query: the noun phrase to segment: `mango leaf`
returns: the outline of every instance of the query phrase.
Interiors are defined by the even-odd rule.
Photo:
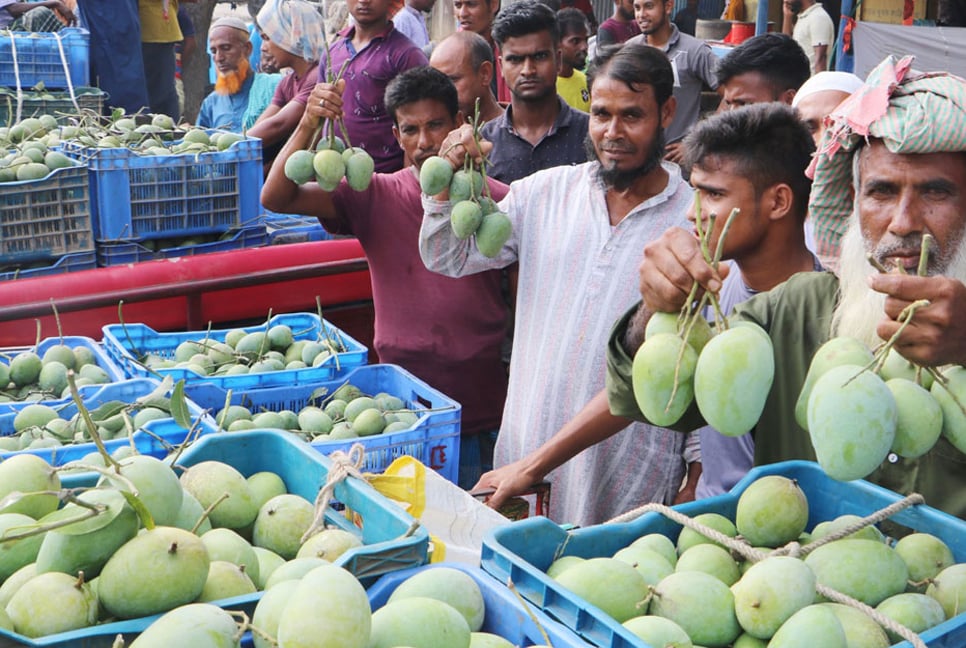
[[[147,530],[151,530],[155,527],[155,523],[150,512],[139,497],[126,490],[121,490],[120,492],[138,515],[142,526]]]
[[[170,403],[171,413],[178,425],[189,430],[192,425],[190,414],[187,405],[187,401],[184,394],[184,380],[179,380],[175,386],[171,396]]]
[[[90,410],[90,415],[93,420],[98,422],[103,421],[119,413],[128,407],[128,403],[118,400],[112,400],[104,403],[91,412]]]
[[[39,521],[43,524],[52,522],[69,520],[73,517],[78,517],[79,521],[55,530],[65,535],[78,536],[93,532],[105,527],[120,515],[126,505],[125,500],[121,492],[114,490],[90,490],[82,493],[76,498],[90,504],[100,504],[106,506],[104,510],[91,517],[86,517],[89,513],[89,509],[74,503],[69,503],[62,508],[47,515]]]

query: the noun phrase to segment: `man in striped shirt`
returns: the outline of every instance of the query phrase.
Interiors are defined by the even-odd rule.
[[[604,385],[605,366],[601,355],[613,317],[637,300],[638,288],[635,270],[644,244],[659,237],[668,227],[684,226],[692,194],[676,165],[663,161],[663,132],[674,116],[673,73],[665,54],[647,46],[628,46],[597,59],[589,77],[592,95],[587,164],[546,169],[513,183],[500,208],[513,223],[513,233],[495,258],[484,257],[473,239],[460,240],[451,232],[448,193],[423,197],[424,213],[419,252],[428,268],[449,276],[463,276],[520,262],[509,389],[494,460],[496,466],[506,465],[534,451],[574,416]],[[684,476],[684,437],[656,427],[636,423],[547,476],[554,485],[550,514],[557,521],[593,525],[648,501],[671,502]],[[465,155],[478,156],[469,126],[448,135],[441,148],[454,168],[461,168]]]

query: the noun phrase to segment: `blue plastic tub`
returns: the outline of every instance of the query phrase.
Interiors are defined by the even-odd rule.
[[[296,243],[328,240],[332,237],[322,226],[317,217],[283,214],[278,214],[266,211],[263,217],[268,233],[270,245]]]
[[[65,254],[49,265],[41,265],[33,264],[21,266],[0,273],[0,281],[6,281],[67,273],[77,271],[93,269],[97,267],[95,251],[88,251]]]
[[[344,514],[331,507],[326,516],[326,523],[360,535],[364,545],[344,553],[336,562],[354,574],[367,587],[383,575],[399,570],[420,566],[426,562],[429,536],[427,532],[397,505],[381,495],[367,483],[354,478],[349,478],[335,487],[335,498],[361,518],[361,529],[350,522]],[[313,501],[331,470],[331,462],[291,435],[276,431],[249,431],[229,434],[205,436],[183,452],[178,464],[187,467],[209,460],[224,461],[246,476],[270,469],[280,475],[289,491]],[[0,629],[0,647],[12,640],[28,646],[55,646],[63,648],[110,648],[117,634],[123,634],[128,641],[162,615],[106,624],[31,640],[23,636]],[[258,593],[217,601],[217,605],[232,610],[246,610],[250,615],[262,594]],[[85,485],[84,479],[68,479],[69,487]]]
[[[88,86],[90,82],[89,61],[89,32],[80,28],[64,28],[58,32],[50,33],[11,32],[0,33],[0,86],[18,87],[28,89],[42,82],[47,89],[68,88],[68,77],[73,87]]]
[[[311,446],[326,456],[337,450],[347,452],[355,442],[363,444],[366,450],[364,468],[365,472],[382,473],[398,456],[407,455],[415,457],[453,483],[458,483],[461,406],[399,366],[384,364],[359,367],[339,379],[330,382],[262,389],[232,391],[231,403],[244,405],[254,412],[266,410],[276,411],[287,409],[297,412],[310,403],[313,394],[322,389],[330,393],[346,382],[370,395],[385,392],[403,399],[408,409],[426,410],[409,430],[339,441],[314,442]],[[226,391],[210,385],[193,385],[186,390],[190,398],[215,413],[225,405]],[[316,401],[324,400],[324,395]]]
[[[506,587],[495,581],[478,568],[458,563],[438,563],[440,564],[407,569],[383,576],[367,591],[371,609],[375,611],[385,605],[391,595],[400,584],[409,578],[424,571],[444,567],[456,569],[469,575],[480,587],[486,611],[482,631],[500,636],[509,641],[515,646],[522,647],[547,644],[541,631],[541,627],[554,648],[587,648],[587,644],[573,633],[532,607],[529,613],[520,600]],[[249,632],[242,640],[242,648],[250,648],[253,644]]]
[[[221,239],[199,244],[165,248],[153,250],[143,245],[144,241],[98,241],[96,246],[97,254],[97,266],[106,267],[153,260],[199,255],[208,253],[229,251],[267,245],[270,236],[263,225],[254,225],[240,228],[234,231],[230,230]]]
[[[176,423],[173,418],[151,420],[140,430],[135,431],[131,438],[120,438],[103,441],[108,453],[133,442],[139,454],[146,454],[160,458],[165,456],[176,446],[185,441],[189,431]],[[116,400],[132,402],[153,392],[160,384],[157,380],[141,378],[99,386],[87,386],[78,390],[87,409],[92,410],[107,402]],[[0,461],[11,456],[22,454],[32,454],[40,457],[52,465],[59,466],[82,459],[85,455],[98,450],[93,442],[66,445],[55,448],[42,448],[13,451],[0,451]],[[192,421],[198,421],[199,435],[212,432],[215,426],[214,421],[195,403],[188,401],[188,409]],[[79,410],[71,398],[44,402],[60,412],[61,418],[70,418]],[[18,411],[28,404],[18,405],[16,410],[0,414],[0,436],[8,436],[14,433],[13,423]]]
[[[317,367],[230,376],[203,376],[187,369],[166,369],[150,370],[137,360],[144,354],[155,354],[165,358],[172,357],[178,345],[185,341],[208,339],[214,341],[224,341],[229,329],[206,331],[160,333],[143,324],[111,324],[103,327],[103,348],[128,377],[145,377],[153,375],[169,375],[176,380],[183,379],[190,385],[201,383],[212,384],[222,389],[245,390],[267,387],[310,384],[333,379],[367,363],[368,349],[330,323],[311,313],[275,315],[267,324],[268,328],[277,324],[285,324],[291,327],[296,340],[325,338],[325,332],[342,340],[348,351],[333,356]],[[249,332],[266,330],[266,324],[244,328]]]
[[[529,518],[490,531],[484,538],[481,559],[482,568],[502,582],[511,579],[523,597],[595,646],[611,648],[650,648],[607,614],[561,586],[544,573],[553,560],[567,554],[586,558],[609,556],[647,533],[663,533],[675,541],[682,527],[657,513],[650,513],[628,523],[599,525],[568,532],[544,517]],[[727,494],[676,506],[676,510],[691,516],[713,511],[733,520],[739,495],[757,478],[767,475],[781,475],[797,480],[809,500],[809,529],[819,522],[847,514],[866,516],[900,499],[900,495],[865,481],[841,482],[829,478],[815,462],[790,461],[754,468]],[[925,505],[906,509],[890,519],[895,523],[940,537],[951,548],[957,562],[966,562],[966,522]],[[966,644],[966,615],[962,614],[920,635],[930,648],[963,648]],[[907,648],[911,645],[904,642],[898,645]]]
[[[22,351],[32,351],[42,358],[49,348],[62,343],[70,348],[83,347],[90,350],[97,365],[107,373],[111,383],[125,380],[126,377],[123,370],[112,360],[99,343],[89,337],[79,336],[64,336],[63,338],[53,337],[41,340],[36,346],[27,348],[12,348],[0,349],[0,363],[9,364],[12,358]],[[0,413],[15,411],[35,402],[52,405],[63,400],[58,397],[39,401],[17,401],[0,403]],[[80,387],[81,393],[88,389],[95,389],[100,386],[92,385]]]
[[[0,267],[12,264],[36,261],[53,261],[67,254],[94,251],[94,244],[88,175],[87,168],[79,166],[55,170],[43,179],[4,183],[0,196]]]
[[[224,151],[196,154],[175,154],[159,156],[143,156],[125,148],[90,149],[73,142],[63,142],[65,154],[88,164],[95,237],[99,240],[154,239],[220,233],[255,222],[260,212],[260,194],[263,181],[261,140],[250,138],[236,143]]]

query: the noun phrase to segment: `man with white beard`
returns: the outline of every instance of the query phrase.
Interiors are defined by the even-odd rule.
[[[832,124],[810,170],[815,174],[810,208],[817,225],[816,236],[828,241],[829,231],[848,228],[841,245],[840,275],[805,272],[737,307],[731,318],[755,322],[770,334],[775,353],[775,380],[755,432],[755,464],[815,457],[808,434],[797,425],[792,412],[814,352],[832,336],[853,336],[875,346],[899,332],[898,314],[916,299],[930,300],[899,335],[895,347],[905,358],[925,366],[966,365],[966,80],[946,74],[920,74],[911,70],[911,57],[897,61],[890,56],[871,73],[865,85],[831,115]],[[632,391],[630,365],[650,312],[679,312],[694,281],[709,291],[718,291],[727,272],[722,265],[717,273],[703,260],[694,237],[671,229],[662,238],[646,246],[640,270],[642,302],[628,311],[617,323],[608,344],[608,398],[612,414],[643,420]],[[912,461],[891,454],[868,479],[900,493],[920,492],[930,505],[966,518],[966,457],[943,437],[929,453]],[[933,237],[926,277],[916,276],[922,238],[927,233]],[[687,416],[674,427],[693,430],[695,420]],[[890,271],[886,275],[875,272],[866,255]],[[854,202],[848,185],[854,185]]]

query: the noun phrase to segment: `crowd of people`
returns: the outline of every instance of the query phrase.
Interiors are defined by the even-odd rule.
[[[754,464],[815,456],[792,411],[814,350],[832,336],[849,335],[873,345],[897,333],[896,351],[925,367],[966,362],[966,246],[966,81],[940,72],[920,74],[909,59],[887,59],[866,78],[826,70],[829,44],[818,2],[787,0],[785,31],[752,37],[719,60],[706,43],[688,34],[688,13],[673,21],[673,0],[614,0],[614,14],[597,27],[580,4],[523,0],[453,0],[459,31],[434,44],[426,28],[427,0],[406,0],[394,18],[391,0],[347,0],[349,23],[327,41],[318,8],[304,0],[268,0],[253,24],[262,45],[256,66],[250,26],[231,17],[214,23],[208,37],[217,80],[196,121],[201,125],[242,130],[263,140],[266,168],[262,205],[276,212],[315,215],[329,232],[357,236],[369,261],[375,314],[374,351],[380,362],[398,363],[463,404],[459,484],[496,489],[489,502],[496,507],[545,478],[552,482],[551,517],[560,522],[594,525],[647,502],[673,503],[728,491]],[[633,396],[630,365],[651,314],[680,311],[694,283],[717,294],[724,311],[762,326],[772,339],[778,372],[759,425],[744,437],[726,438],[691,414],[670,430],[646,421]],[[489,194],[512,223],[512,234],[496,255],[483,255],[473,238],[459,239],[452,230],[449,194],[422,195],[418,171],[432,156],[442,156],[456,170],[485,161]],[[960,517],[966,514],[966,456],[943,440],[918,460],[891,456],[871,478],[900,492],[921,491],[930,503]],[[371,154],[377,170],[367,190],[354,192],[344,181],[332,191],[287,179],[283,164],[294,152],[311,147],[340,119],[353,143]],[[694,221],[740,209],[723,248],[724,263],[714,269],[701,256]],[[930,300],[900,332],[897,320],[902,309],[917,298]],[[932,235],[927,277],[915,277],[923,235]],[[702,106],[712,91],[720,98],[716,113],[703,115]],[[879,265],[895,272],[876,274],[866,255]],[[484,123],[479,134],[470,124],[475,114]]]

